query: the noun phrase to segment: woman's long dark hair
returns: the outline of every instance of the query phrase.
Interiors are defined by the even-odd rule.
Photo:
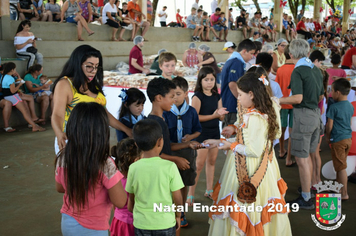
[[[251,73],[247,73],[243,76],[237,81],[237,85],[240,90],[246,93],[252,92],[254,96],[253,100],[252,100],[254,104],[256,109],[261,112],[268,115],[268,140],[273,144],[273,140],[276,139],[276,135],[278,131],[279,127],[277,120],[277,116],[274,108],[273,107],[273,103],[267,90],[267,87],[258,79],[262,75],[254,72],[249,72]],[[273,148],[272,144],[271,148]]]
[[[209,66],[203,66],[200,70],[198,76],[197,83],[196,81],[196,86],[194,92],[203,92],[202,83],[202,81],[208,74],[212,74],[214,76],[215,80],[215,84],[211,91],[212,91],[213,94],[218,94],[218,91],[216,83],[216,76],[215,72],[213,68]]]
[[[55,163],[66,170],[65,174],[66,192],[68,199],[69,205],[80,212],[88,201],[88,196],[89,192],[93,193],[96,186],[100,181],[100,171],[103,171],[106,164],[110,149],[110,133],[108,117],[105,108],[97,103],[86,103],[82,102],[75,106],[71,114],[66,127],[66,133],[68,140],[65,148],[57,157]]]
[[[12,62],[9,62],[3,65],[3,74],[2,72],[3,76],[4,76],[10,72],[12,70],[16,68],[16,64]]]
[[[135,160],[141,157],[141,151],[137,146],[135,142],[132,138],[126,138],[117,143],[117,145],[112,147],[111,150],[111,156],[115,157],[115,163],[117,167],[124,176],[127,177],[128,170],[130,165],[135,162]]]
[[[83,94],[83,93],[79,88],[83,88],[84,90],[89,89],[92,93],[97,94],[100,92],[103,93],[102,86],[103,88],[103,72],[102,68],[103,64],[102,56],[100,51],[88,45],[81,45],[76,48],[72,53],[69,59],[65,64],[61,73],[54,83],[53,93],[55,92],[55,88],[57,84],[62,78],[66,76],[71,78],[73,85],[77,92]],[[91,82],[87,82],[87,79],[82,69],[82,65],[89,57],[94,57],[99,59],[99,70],[98,68],[95,78]]]
[[[122,104],[119,115],[119,119],[127,115],[129,115],[130,121],[131,123],[131,117],[132,113],[130,111],[129,106],[137,101],[138,104],[144,104],[146,100],[146,98],[143,92],[136,88],[131,88],[126,91],[127,99],[126,101],[122,103]]]
[[[15,35],[23,30],[24,26],[29,25],[30,28],[31,26],[31,21],[29,20],[25,20],[21,21],[19,25],[15,34]]]
[[[42,69],[42,65],[38,64],[36,64],[32,65],[32,66],[28,68],[27,72],[24,74],[31,74],[37,71],[40,71]],[[37,79],[36,77],[35,79]]]

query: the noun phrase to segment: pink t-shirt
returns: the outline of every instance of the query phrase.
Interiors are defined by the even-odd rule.
[[[57,163],[55,175],[55,181],[62,185],[65,190],[63,198],[63,204],[60,212],[68,215],[76,219],[80,225],[86,228],[96,230],[109,230],[109,222],[111,214],[112,204],[108,194],[108,190],[118,183],[124,176],[118,171],[114,162],[109,156],[106,163],[104,168],[104,172],[100,172],[99,182],[100,183],[96,185],[94,193],[89,192],[88,198],[88,202],[79,214],[76,207],[70,206],[68,201],[65,177],[66,171],[62,166],[62,164]]]
[[[116,207],[115,210],[114,217],[119,220],[128,224],[133,224],[133,213],[128,211],[127,206],[127,202],[124,207],[120,209]],[[124,189],[125,189],[127,180],[128,179],[124,177],[121,179],[121,183]],[[127,198],[129,198],[129,193],[125,192],[127,193]]]
[[[335,76],[346,78],[346,72],[342,69],[336,69],[330,68],[325,71],[329,74],[328,86],[328,89],[329,90],[331,91],[331,87],[329,87],[330,85],[331,86],[334,80],[332,79],[334,75]],[[331,97],[331,92],[329,93],[329,97]]]
[[[211,16],[211,22],[214,23],[218,21],[220,16],[221,15],[217,15],[213,14]]]

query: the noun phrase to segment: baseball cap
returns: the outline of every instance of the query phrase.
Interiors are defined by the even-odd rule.
[[[223,51],[226,51],[229,47],[236,48],[236,45],[232,42],[228,41],[230,42],[226,42],[224,45]]]

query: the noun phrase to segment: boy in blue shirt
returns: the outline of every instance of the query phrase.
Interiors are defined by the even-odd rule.
[[[172,155],[185,158],[189,163],[190,168],[185,170],[180,170],[180,174],[184,183],[185,187],[181,190],[184,203],[187,199],[188,186],[192,186],[195,184],[196,172],[196,160],[197,154],[195,149],[174,145],[176,143],[183,144],[187,144],[196,139],[200,135],[202,128],[199,121],[199,117],[195,109],[186,102],[188,95],[188,82],[182,77],[178,76],[171,81],[176,85],[174,103],[170,111],[166,111],[163,113],[163,117],[168,126],[170,135],[170,140],[172,145]],[[184,212],[182,212],[181,221],[181,227],[186,227],[188,224]],[[198,143],[195,147],[200,147]]]
[[[171,209],[167,212],[161,209],[165,206],[172,206],[173,202],[177,207],[183,204],[180,189],[184,186],[179,174],[178,170],[175,164],[159,157],[164,144],[162,133],[162,129],[160,125],[157,121],[150,119],[145,119],[136,123],[133,129],[133,137],[138,147],[143,153],[143,157],[131,165],[129,169],[126,186],[125,190],[129,193],[128,210],[133,212],[135,235],[160,235],[165,236],[176,235],[176,230],[180,229],[180,213]]]
[[[349,94],[351,87],[350,82],[344,78],[340,78],[342,79],[335,80],[332,85],[332,97],[336,103],[332,104],[326,114],[328,121],[326,125],[326,132],[327,142],[331,144],[331,151],[334,168],[337,173],[336,178],[337,182],[343,184],[341,191],[341,195],[343,200],[347,200],[349,197],[347,191],[347,182],[348,180],[346,171],[347,165],[346,159],[348,155],[352,143],[351,138],[352,137],[351,120],[354,112],[354,108],[347,99],[347,95]]]
[[[245,74],[246,62],[250,61],[253,57],[256,50],[256,44],[247,38],[239,43],[237,48],[237,52],[233,52],[229,59],[226,62],[221,73],[221,95],[223,107],[226,107],[229,114],[225,115],[223,123],[223,127],[227,126],[236,122],[237,116],[237,109],[236,111],[238,94],[237,91],[237,80]]]

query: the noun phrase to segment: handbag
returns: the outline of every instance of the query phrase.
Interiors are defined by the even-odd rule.
[[[27,48],[26,51],[27,52],[34,54],[36,54],[38,50],[38,49],[33,46],[31,46]]]

